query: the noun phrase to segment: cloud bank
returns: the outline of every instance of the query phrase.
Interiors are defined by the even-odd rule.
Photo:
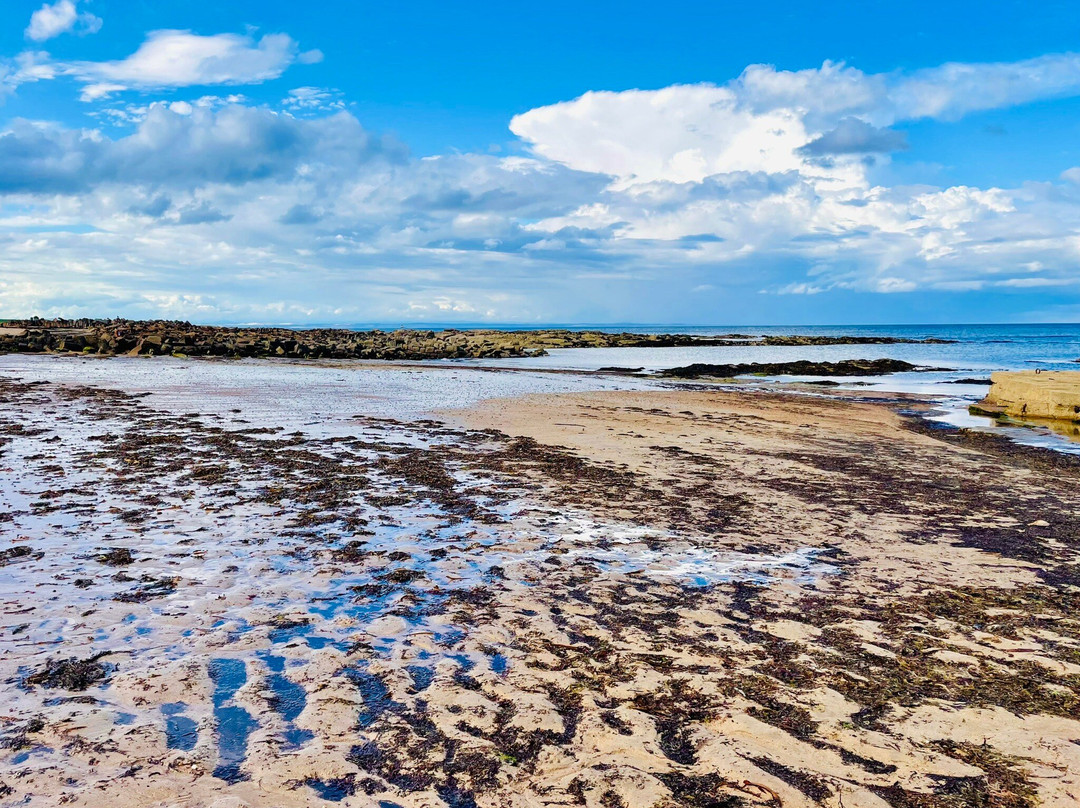
[[[834,293],[889,296],[986,290],[1076,289],[1080,242],[1080,167],[1056,181],[1005,188],[902,186],[879,181],[893,154],[911,147],[903,124],[924,118],[949,122],[978,111],[1080,94],[1080,56],[1061,53],[1013,63],[953,64],[906,73],[868,74],[838,62],[795,72],[756,64],[728,83],[597,92],[523,113],[509,121],[522,153],[412,156],[404,144],[366,129],[336,91],[297,85],[274,107],[206,96],[124,107],[121,117],[132,129],[119,135],[29,120],[9,121],[0,132],[0,293],[6,313],[125,314],[233,321],[495,320],[654,319],[657,310],[717,321],[717,303],[766,296],[780,304]],[[283,33],[252,37],[159,30],[128,58],[106,62],[58,62],[27,56],[17,67],[23,82],[73,76],[91,101],[124,91],[259,83],[282,76],[293,63],[314,59]]]

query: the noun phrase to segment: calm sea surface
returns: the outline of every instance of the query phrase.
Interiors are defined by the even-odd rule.
[[[676,326],[608,328],[594,329],[608,332],[667,333],[675,332],[704,336],[738,334],[752,337],[765,335],[876,336],[921,339],[932,337],[956,341],[946,345],[845,345],[810,347],[783,347],[731,346],[670,348],[556,349],[546,357],[499,361],[499,365],[512,366],[593,370],[601,367],[617,365],[655,370],[698,362],[714,363],[769,362],[799,359],[832,360],[887,357],[905,360],[916,364],[955,370],[960,374],[945,370],[926,379],[933,381],[987,373],[994,370],[1046,368],[1079,369],[1076,360],[1080,359],[1080,324],[1056,325],[896,326],[860,326],[680,327]]]

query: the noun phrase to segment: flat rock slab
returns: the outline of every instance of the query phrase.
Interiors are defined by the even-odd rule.
[[[997,372],[992,374],[992,384],[988,395],[977,405],[980,409],[1020,417],[1043,418],[1080,421],[1080,371],[1043,372],[1029,371]]]

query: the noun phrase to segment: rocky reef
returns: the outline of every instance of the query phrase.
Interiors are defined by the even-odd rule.
[[[711,364],[698,363],[662,371],[661,375],[670,377],[691,379],[704,377],[725,378],[747,375],[776,376],[784,375],[801,376],[868,376],[920,370],[916,365],[900,360],[883,358],[874,360],[844,360],[837,362],[817,362],[805,360],[771,363]]]
[[[504,358],[542,355],[551,348],[724,346],[729,345],[792,345],[940,343],[939,339],[916,340],[889,337],[751,336],[736,334],[706,337],[684,334],[616,333],[562,329],[522,330],[470,329],[425,330],[421,329],[370,330],[203,326],[177,321],[136,321],[117,319],[48,320],[34,318],[0,323],[0,353],[72,353],[106,355],[164,355],[271,358],[420,360],[450,358]]]

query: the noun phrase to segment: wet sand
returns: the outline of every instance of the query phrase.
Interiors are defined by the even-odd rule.
[[[430,416],[370,414],[354,387],[319,388],[319,418],[305,399],[261,398],[258,377],[197,412],[183,396],[142,396],[144,385],[40,383],[32,369],[0,378],[0,680],[0,805],[231,806],[858,806],[1075,805],[1080,798],[1080,602],[1075,469],[986,440],[916,429],[887,405],[764,393],[669,391],[572,392],[491,400]]]

